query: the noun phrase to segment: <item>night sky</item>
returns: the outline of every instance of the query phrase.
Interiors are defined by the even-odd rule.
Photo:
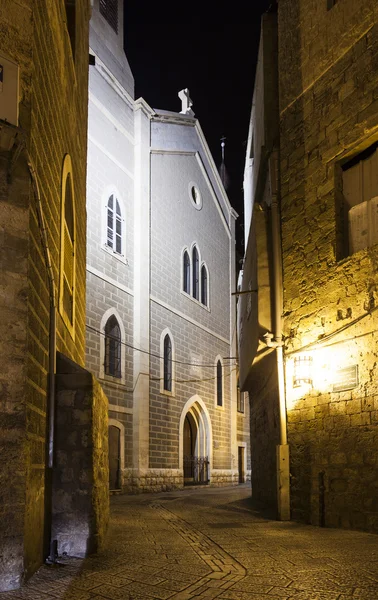
[[[188,14],[184,21],[179,17],[176,24],[164,22],[156,13],[156,20],[146,23],[146,15],[142,14],[143,2],[139,10],[125,2],[125,50],[135,78],[135,97],[143,97],[151,107],[179,112],[182,105],[177,95],[180,89],[189,88],[195,114],[201,125],[217,166],[221,160],[220,138],[224,135],[226,139],[226,165],[231,182],[228,192],[231,203],[240,215],[238,220],[239,244],[242,232],[242,186],[245,152],[251,106],[255,70],[259,38],[261,14],[269,8],[272,0],[254,0],[248,9],[238,13],[239,17],[243,16],[243,23],[234,23],[232,17],[221,19],[219,13],[217,22],[202,19],[200,15]]]

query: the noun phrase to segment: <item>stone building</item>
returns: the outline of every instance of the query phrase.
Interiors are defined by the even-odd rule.
[[[90,33],[90,44],[96,65],[90,69],[89,94],[88,163],[87,330],[87,366],[100,380],[109,398],[110,488],[137,491],[173,489],[193,482],[217,485],[236,482],[248,476],[247,450],[248,440],[248,408],[238,413],[236,359],[236,310],[232,293],[235,289],[234,226],[236,215],[229,202],[199,124],[193,113],[187,89],[181,92],[182,108],[181,113],[151,109],[143,99],[134,100],[134,80],[123,50],[123,2],[113,2],[110,10],[95,0]]]
[[[1,499],[0,535],[0,590],[16,588],[35,571],[58,543],[58,550],[80,554],[100,543],[107,519],[107,491],[102,482],[107,480],[107,455],[101,449],[101,441],[106,435],[107,404],[105,396],[84,367],[85,350],[86,162],[89,1],[7,0],[0,5],[0,149],[1,311],[0,430],[0,477]],[[86,459],[88,467],[85,473],[81,466],[81,459]],[[95,476],[97,486],[94,494],[90,490]],[[92,509],[92,500],[102,513]],[[91,436],[94,423],[97,438]],[[85,494],[88,502],[78,497]]]
[[[290,491],[291,518],[319,525],[378,530],[378,495],[376,483],[378,426],[377,349],[376,339],[377,319],[377,177],[378,105],[376,97],[378,78],[378,14],[376,1],[366,0],[357,3],[352,0],[279,0],[278,5],[278,46],[279,106],[273,107],[272,120],[279,123],[279,141],[264,145],[261,135],[262,121],[253,123],[251,137],[255,155],[265,155],[265,169],[253,163],[253,151],[248,155],[246,167],[253,170],[253,184],[261,180],[261,187],[246,188],[246,205],[253,206],[251,232],[256,231],[257,252],[251,243],[247,250],[242,287],[245,291],[253,287],[259,292],[239,305],[239,320],[244,336],[249,332],[253,341],[242,361],[241,386],[250,392],[252,429],[262,441],[260,449],[255,443],[252,464],[254,494],[268,505],[285,508],[288,498],[279,482]],[[277,359],[268,388],[259,384],[268,381],[267,367],[258,372],[258,361],[269,353],[278,355],[281,346],[283,357],[282,369]],[[270,57],[256,78],[254,110],[266,89],[263,82],[271,73]],[[286,465],[277,459],[275,446],[281,446],[286,440],[290,451],[290,487]],[[280,204],[280,227],[276,237],[274,203],[276,193]],[[269,298],[270,314],[260,308],[264,295]],[[279,157],[276,180],[274,163],[277,153]],[[260,227],[262,213],[266,215],[264,227]]]

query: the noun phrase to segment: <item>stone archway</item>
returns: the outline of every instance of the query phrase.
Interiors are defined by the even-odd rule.
[[[209,483],[211,477],[212,459],[212,431],[210,417],[205,404],[199,396],[195,395],[188,400],[183,409],[180,420],[179,441],[179,469],[184,472],[184,485],[197,484],[205,484]]]

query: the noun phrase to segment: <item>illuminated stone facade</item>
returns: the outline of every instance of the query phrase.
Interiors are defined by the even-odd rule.
[[[274,445],[278,442],[278,426],[287,418],[288,443],[290,450],[290,500],[292,517],[318,525],[358,528],[378,532],[378,493],[376,484],[378,427],[377,348],[377,275],[376,198],[378,194],[375,145],[378,139],[378,109],[376,95],[378,79],[378,16],[376,3],[372,0],[325,2],[313,2],[309,0],[280,0],[278,4],[278,59],[280,144],[275,146],[280,153],[280,207],[281,213],[283,296],[282,314],[286,413],[279,410],[279,377],[273,385],[276,389],[265,408],[262,404],[262,395],[250,393],[252,401],[252,435],[264,433],[270,440],[270,478],[263,478],[267,452],[254,454],[258,476],[255,488],[261,500],[276,507]],[[261,251],[261,237],[258,233],[257,278],[259,297],[263,294],[264,280],[273,299],[273,281],[281,285],[273,273],[272,245],[268,238],[268,252]],[[255,310],[254,317],[261,327],[261,312]],[[246,365],[244,382],[247,387],[250,374]],[[254,202],[264,206],[264,198],[255,196]],[[243,288],[248,289],[248,276],[244,272]],[[267,379],[267,372],[262,371],[259,377]],[[245,307],[239,318],[245,317]]]
[[[198,122],[192,115],[151,109],[143,99],[135,100],[133,76],[124,54],[122,29],[103,14],[95,0],[89,44],[97,62],[90,70],[89,99],[87,297],[87,367],[100,378],[109,399],[110,451],[110,488],[126,491],[153,491],[181,488],[184,484],[185,431],[192,427],[192,454],[209,460],[208,472],[203,469],[203,477],[215,486],[238,482],[238,454],[240,453],[245,480],[249,476],[248,449],[248,412],[237,414],[235,358],[236,351],[234,289],[234,226],[236,215],[230,205]],[[197,292],[193,288],[193,271],[184,284],[184,255],[186,250],[193,268],[194,245],[198,252]],[[216,365],[219,358],[222,362],[222,406],[217,406],[217,382]],[[123,2],[118,2],[118,21],[122,24]],[[165,343],[169,346],[169,359],[164,367]]]
[[[54,522],[51,516],[61,501],[52,499],[53,492],[59,494],[61,482],[59,477],[52,482],[52,469],[45,456],[58,454],[50,421],[55,406],[54,383],[56,350],[73,369],[83,369],[85,354],[85,269],[86,209],[85,205],[86,163],[89,1],[79,0],[74,3],[58,1],[7,0],[0,5],[0,64],[18,66],[20,79],[19,97],[12,100],[16,108],[19,102],[19,120],[12,123],[0,121],[0,209],[2,294],[0,299],[1,325],[0,423],[1,451],[0,477],[1,493],[0,541],[1,547],[0,590],[16,588],[39,567],[50,552],[50,529]],[[5,107],[4,99],[8,91],[9,73],[4,66],[1,81],[0,114]],[[73,424],[60,424],[73,434]],[[70,496],[65,496],[66,506],[73,507]],[[79,440],[75,448],[79,457],[82,449]],[[68,469],[62,476],[69,480],[70,473]],[[106,497],[102,508],[106,514]],[[61,416],[57,408],[56,419]]]

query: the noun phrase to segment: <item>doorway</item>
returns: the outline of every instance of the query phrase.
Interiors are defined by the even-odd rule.
[[[245,449],[243,446],[239,446],[238,449],[238,465],[239,483],[244,483],[245,481],[244,459],[245,457]]]
[[[184,478],[184,485],[201,485],[208,484],[210,479],[210,464],[211,459],[210,455],[211,443],[211,427],[208,413],[206,408],[199,396],[195,396],[185,405],[180,421],[180,429],[181,433],[180,438],[180,465],[182,465]]]
[[[109,443],[109,490],[121,490],[120,479],[120,433],[121,433],[119,428],[113,425],[109,425],[109,438],[108,436]]]

